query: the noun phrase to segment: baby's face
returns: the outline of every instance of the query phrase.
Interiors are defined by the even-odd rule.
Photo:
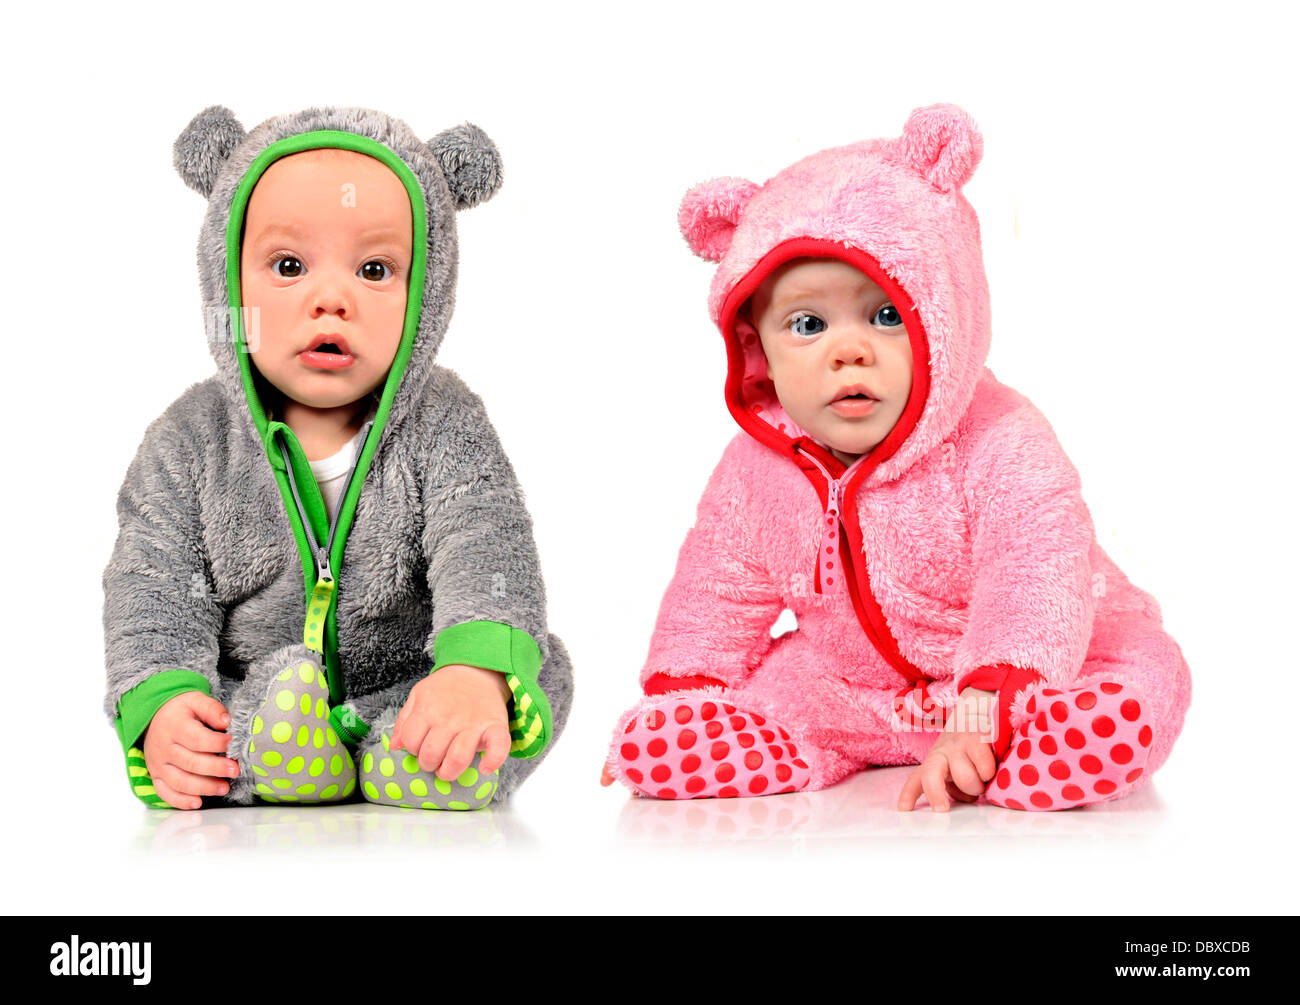
[[[768,373],[782,407],[808,434],[826,445],[846,465],[883,441],[900,417],[911,392],[912,360],[908,334],[899,314],[886,295],[867,275],[847,263],[830,259],[798,259],[784,265],[765,280],[750,301],[751,314],[768,361]],[[858,391],[870,397],[844,397],[849,391]]]
[[[378,160],[349,150],[323,149],[289,155],[274,162],[256,183],[247,208],[240,266],[243,304],[259,308],[259,332],[250,355],[259,372],[288,398],[314,408],[336,408],[358,401],[383,383],[391,367],[403,330],[412,247],[411,205],[401,181]],[[336,345],[338,353],[307,351],[322,336]]]

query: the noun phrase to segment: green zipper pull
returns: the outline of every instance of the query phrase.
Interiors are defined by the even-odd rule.
[[[326,617],[336,585],[326,559],[324,564],[318,564],[318,577],[311,596],[304,625],[303,642],[312,651],[324,655],[323,634]]]

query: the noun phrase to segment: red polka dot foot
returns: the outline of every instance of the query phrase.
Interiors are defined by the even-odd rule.
[[[1148,706],[1129,686],[1109,681],[1065,691],[1047,688],[1030,697],[1024,708],[1029,717],[1014,734],[1010,747],[985,795],[990,803],[1017,810],[1045,810],[1066,809],[1123,796],[1142,775],[1152,740]]]
[[[645,796],[663,799],[754,796],[799,791],[808,785],[812,773],[786,730],[777,724],[711,696],[667,696],[629,720],[618,743],[617,760],[620,776],[636,791]]]

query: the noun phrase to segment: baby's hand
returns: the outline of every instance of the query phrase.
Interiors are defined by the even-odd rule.
[[[901,792],[898,804],[899,811],[911,811],[923,791],[934,812],[947,812],[951,805],[950,798],[973,803],[995,776],[996,761],[992,746],[987,740],[992,732],[990,709],[997,693],[967,688],[963,692],[943,732],[934,743],[924,761],[910,775]]]
[[[157,793],[166,803],[177,809],[199,809],[202,795],[226,795],[231,787],[225,779],[238,777],[238,762],[224,755],[230,741],[229,733],[224,732],[230,721],[229,713],[219,701],[197,691],[190,691],[171,699],[158,709],[142,737],[146,765]]]
[[[506,707],[511,695],[504,673],[463,665],[449,664],[439,669],[414,686],[398,716],[390,742],[391,750],[405,749],[416,755],[422,770],[434,772],[445,781],[452,781],[464,773],[479,749],[485,751],[478,770],[491,774],[505,762],[511,748]]]

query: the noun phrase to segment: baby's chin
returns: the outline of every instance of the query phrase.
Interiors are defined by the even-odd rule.
[[[847,467],[851,465],[869,451],[843,450],[833,446],[828,445],[827,449],[831,452],[834,457]]]

